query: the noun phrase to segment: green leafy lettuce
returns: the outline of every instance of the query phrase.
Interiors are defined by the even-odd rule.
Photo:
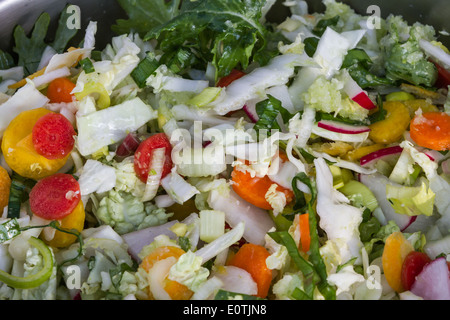
[[[212,62],[216,69],[216,79],[226,76],[235,68],[245,69],[251,62],[256,60],[261,64],[268,63],[268,55],[262,53],[266,47],[266,35],[267,31],[260,21],[262,17],[261,10],[265,4],[265,0],[248,0],[244,1],[234,0],[199,0],[195,1],[186,1],[182,3],[179,14],[165,23],[149,30],[143,40],[158,39],[159,48],[165,53],[176,52],[180,48],[189,48],[196,56],[198,61],[205,63]]]

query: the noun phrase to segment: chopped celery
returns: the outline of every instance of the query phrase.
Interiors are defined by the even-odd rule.
[[[341,173],[344,184],[350,181],[350,180],[354,180],[354,176],[351,170],[343,168],[341,168]]]
[[[371,190],[366,186],[360,182],[355,180],[350,180],[352,181],[347,182],[343,187],[338,190],[350,199],[349,200],[356,206],[362,206],[367,208],[371,211],[374,211],[378,206],[378,202]]]
[[[330,165],[329,167],[333,177],[333,187],[336,189],[338,189],[344,186],[344,182],[342,174],[341,168],[333,165]]]
[[[225,226],[225,213],[221,211],[213,210],[203,210],[199,212],[200,222],[200,239],[208,243],[211,242],[219,237],[224,234]]]

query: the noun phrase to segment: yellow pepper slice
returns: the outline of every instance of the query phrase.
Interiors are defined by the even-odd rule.
[[[73,211],[69,215],[62,219],[60,227],[64,229],[71,230],[75,230],[79,232],[83,231],[85,219],[85,212],[83,203],[80,201]],[[67,233],[60,231],[56,231],[53,239],[47,242],[51,247],[61,248],[69,246],[77,240],[77,238],[75,235]]]
[[[411,119],[409,110],[403,102],[397,101],[386,101],[383,105],[383,107],[387,112],[385,119],[374,123],[369,126],[371,130],[369,133],[369,138],[374,142],[378,144],[388,144],[393,143],[399,140],[402,136],[405,131],[408,127]]]

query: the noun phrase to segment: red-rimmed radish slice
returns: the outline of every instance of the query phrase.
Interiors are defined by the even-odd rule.
[[[448,266],[445,258],[441,257],[436,259],[425,265],[420,273],[416,277],[415,281],[410,290],[416,295],[421,297],[425,300],[450,300],[450,276]]]
[[[70,174],[57,173],[51,176],[41,179],[32,189],[29,195],[30,208],[33,213],[34,214],[44,219],[51,220],[60,220],[69,215],[75,208],[81,199],[79,182]]]
[[[362,107],[368,110],[370,110],[376,107],[376,106],[363,89],[349,76],[346,80],[343,90],[350,98],[352,100],[358,104]]]
[[[371,130],[368,126],[359,126],[351,125],[336,121],[326,120],[320,120],[317,125],[320,128],[339,133],[348,134],[356,134],[368,132]]]
[[[256,109],[254,104],[250,105],[246,105],[248,104],[244,105],[243,110],[252,122],[255,123],[257,122],[259,118],[256,112]]]
[[[391,146],[393,147],[389,147],[381,149],[364,156],[360,159],[360,165],[364,166],[369,164],[375,161],[389,156],[400,155],[403,150],[400,146]]]
[[[136,151],[139,146],[141,141],[139,139],[136,133],[129,133],[123,141],[118,147],[116,151],[116,155],[120,157],[126,157],[131,155]]]

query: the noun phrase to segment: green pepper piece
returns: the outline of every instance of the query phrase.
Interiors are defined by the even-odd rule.
[[[54,262],[52,253],[48,246],[41,240],[34,237],[30,237],[28,241],[32,246],[36,247],[43,258],[43,268],[35,274],[29,276],[23,277],[14,276],[9,274],[2,270],[0,270],[0,281],[3,282],[9,286],[18,289],[27,289],[34,288],[39,286],[49,279],[52,274]]]

